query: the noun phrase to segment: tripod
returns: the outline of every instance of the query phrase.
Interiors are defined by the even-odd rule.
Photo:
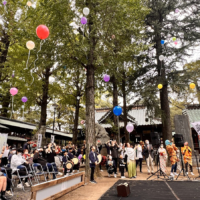
[[[199,176],[198,176],[194,179],[200,178],[200,173],[199,168],[198,161],[196,153],[196,151],[194,151],[195,156],[198,170]]]
[[[181,150],[181,146],[180,149],[181,160],[182,168],[178,175],[176,179],[177,180],[183,170],[183,174],[184,178],[186,175],[189,180],[190,180],[190,179],[187,173],[185,173],[183,162],[182,154]]]
[[[164,176],[164,179],[166,179],[166,176],[168,180],[169,178],[162,170],[160,166],[160,158],[158,150],[158,148],[156,154],[158,162],[156,163],[158,164],[157,167],[158,170],[157,171],[148,177],[147,179],[148,181],[151,177],[156,176],[157,176],[158,180],[160,178],[161,180],[160,176]],[[159,169],[158,169],[158,165],[159,165]]]

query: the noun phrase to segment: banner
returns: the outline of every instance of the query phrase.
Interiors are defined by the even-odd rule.
[[[42,134],[38,134],[37,148],[40,148],[42,143]]]
[[[6,146],[7,144],[7,142],[8,134],[0,134],[0,151],[2,151],[3,146]]]
[[[51,143],[54,143],[55,137],[54,135],[51,135]]]
[[[191,123],[193,127],[196,131],[198,134],[199,136],[200,134],[200,122],[193,122],[195,123]]]

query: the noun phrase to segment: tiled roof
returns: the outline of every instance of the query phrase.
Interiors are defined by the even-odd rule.
[[[189,117],[190,125],[192,128],[192,124],[190,123],[199,122],[200,120],[200,109],[189,109],[191,110],[186,109],[184,110],[183,111],[183,115],[187,115]]]

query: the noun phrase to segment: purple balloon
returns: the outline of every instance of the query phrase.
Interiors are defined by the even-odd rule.
[[[82,17],[81,20],[81,24],[83,24],[83,25],[87,24],[87,18],[86,17]]]
[[[23,98],[21,99],[23,103],[26,103],[28,99],[26,98],[28,97],[23,96],[25,97],[21,97]]]
[[[129,123],[126,127],[126,129],[130,134],[134,129],[134,128],[133,124]]]
[[[7,3],[7,1],[3,1],[3,5],[6,5]]]
[[[175,11],[175,13],[178,13],[179,11],[178,7]]]
[[[12,78],[16,77],[14,76],[16,75],[12,74]]]
[[[106,74],[105,74],[103,78],[105,82],[109,82],[110,78],[110,76]]]

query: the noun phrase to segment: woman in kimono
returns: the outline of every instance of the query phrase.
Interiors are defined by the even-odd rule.
[[[161,144],[160,148],[158,150],[160,162],[160,167],[163,172],[166,173],[166,164],[168,156],[166,150],[163,146],[163,144]]]

